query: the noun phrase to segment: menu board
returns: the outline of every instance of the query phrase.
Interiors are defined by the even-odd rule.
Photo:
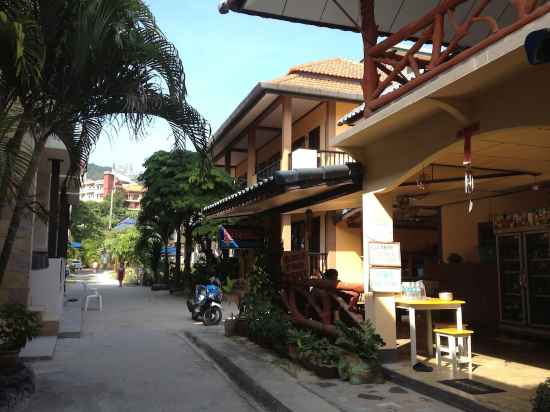
[[[401,267],[401,261],[400,242],[369,242],[369,266],[396,267]]]
[[[378,267],[379,268],[370,268],[370,290],[374,292],[401,292],[401,268],[392,268],[386,267],[382,268]]]

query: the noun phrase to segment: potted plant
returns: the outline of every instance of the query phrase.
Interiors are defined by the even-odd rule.
[[[334,345],[326,338],[322,338],[315,341],[312,348],[311,354],[308,360],[314,373],[322,378],[328,379],[337,378],[339,375],[337,366],[340,358],[340,349]]]
[[[26,344],[30,340],[38,335],[40,328],[40,321],[37,315],[27,309],[25,305],[19,304],[4,304],[0,306],[0,368],[15,368],[20,351]]]
[[[338,365],[340,377],[344,380],[348,380],[353,384],[383,382],[383,378],[379,353],[380,349],[384,346],[384,342],[380,336],[376,332],[371,322],[368,319],[361,328],[355,327],[349,327],[340,321],[336,321],[336,325],[340,334],[335,343],[345,351],[340,358]]]
[[[293,360],[298,360],[300,356],[304,351],[304,348],[312,341],[313,337],[311,332],[306,330],[294,328],[290,328],[288,332],[287,343],[288,341],[288,351],[289,357]]]
[[[533,406],[533,412],[543,412],[550,411],[550,378],[548,378],[538,386],[534,399],[532,400]]]

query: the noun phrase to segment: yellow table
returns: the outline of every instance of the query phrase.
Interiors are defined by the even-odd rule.
[[[427,325],[427,336],[428,352],[431,357],[433,354],[432,320],[431,311],[434,310],[456,310],[456,321],[457,329],[462,329],[463,325],[462,318],[462,305],[466,303],[465,301],[457,300],[448,301],[435,298],[430,298],[423,300],[407,300],[400,298],[395,299],[396,308],[405,309],[409,312],[410,335],[411,343],[411,363],[413,367],[417,362],[417,352],[416,329],[415,315],[417,310],[421,310],[426,311]]]

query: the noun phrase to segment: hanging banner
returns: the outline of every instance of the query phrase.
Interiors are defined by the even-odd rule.
[[[243,227],[235,226],[220,226],[218,236],[219,244],[221,249],[252,249],[261,248],[263,245],[263,231],[258,228]]]

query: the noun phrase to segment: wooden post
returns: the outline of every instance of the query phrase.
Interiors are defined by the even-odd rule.
[[[312,222],[312,213],[311,209],[307,209],[305,213],[305,225],[304,248],[306,252],[306,274],[311,277],[311,269],[310,256],[311,248]]]
[[[378,28],[375,19],[374,6],[375,8],[374,0],[361,0],[361,18],[362,16],[361,28],[363,41],[364,55],[363,93],[365,104],[364,116],[370,115],[370,110],[368,106],[369,102],[373,99],[374,93],[378,86],[379,81],[377,65],[371,52],[371,48],[376,45],[378,34]]]
[[[290,96],[282,96],[282,135],[281,158],[281,171],[289,170],[289,157],[291,153],[292,141],[292,101]]]
[[[326,113],[327,117],[325,135],[325,141],[324,145],[321,145],[321,150],[331,150],[332,146],[333,140],[336,134],[336,126],[337,122],[336,113],[336,102],[333,100],[331,100],[326,103],[327,107],[327,111]]]
[[[250,186],[254,185],[256,182],[256,129],[254,126],[249,129],[248,134],[248,145],[247,168],[247,185]]]
[[[227,149],[224,154],[225,158],[225,162],[224,160],[225,166],[225,170],[227,174],[231,175],[231,150],[229,149]]]

